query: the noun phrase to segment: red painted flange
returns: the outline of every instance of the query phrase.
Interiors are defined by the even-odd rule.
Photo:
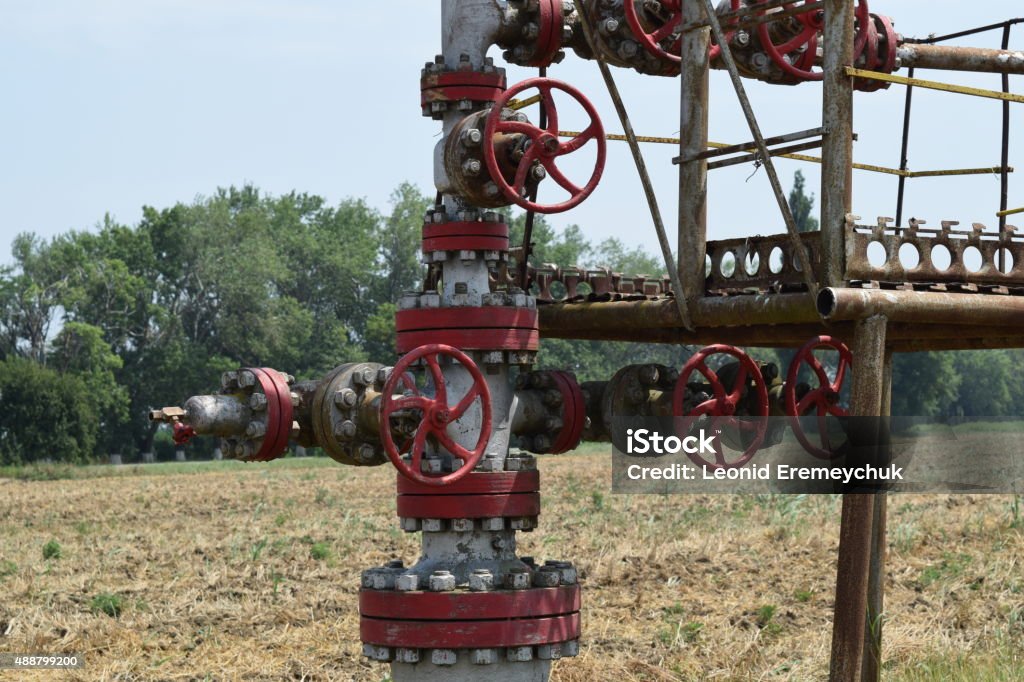
[[[577,585],[519,590],[501,590],[481,592],[403,592],[363,589],[359,595],[359,609],[361,617],[406,620],[436,621],[505,619],[514,618],[536,618],[565,615],[578,612],[581,606],[581,586]]]
[[[562,44],[564,25],[563,18],[563,0],[540,0],[538,4],[539,26],[539,32],[536,49],[533,57],[527,65],[537,67],[546,67],[551,64]]]
[[[808,341],[798,352],[789,367],[783,394],[786,413],[796,438],[811,455],[823,459],[832,459],[835,455],[830,446],[827,427],[827,416],[846,417],[849,412],[837,404],[845,380],[853,366],[852,353],[844,343],[829,336],[819,336]],[[830,381],[824,368],[814,355],[814,351],[823,348],[832,349],[840,355],[835,380]],[[796,397],[797,380],[801,366],[805,364],[810,367],[819,385],[810,390],[798,403]],[[800,418],[813,412],[817,417],[821,447],[812,444],[802,428]]]
[[[441,495],[504,495],[518,493],[530,493],[539,491],[539,472],[534,470],[489,473],[473,472],[458,480],[441,488],[423,484],[405,477],[398,477],[397,482],[397,491],[399,495],[428,495],[434,497]]]
[[[492,431],[492,414],[490,390],[485,378],[471,358],[459,349],[440,344],[421,346],[403,356],[393,369],[382,391],[383,395],[380,404],[380,438],[386,452],[394,465],[403,475],[426,485],[439,486],[459,480],[471,472],[484,452]],[[411,465],[404,461],[392,435],[391,416],[399,410],[419,411],[421,415],[421,422],[410,445]],[[445,380],[438,360],[439,356],[445,356],[460,363],[473,379],[473,385],[454,407],[448,404]],[[448,426],[458,421],[479,398],[481,405],[481,422],[476,444],[471,451],[456,442],[447,434]],[[432,438],[449,453],[464,461],[455,471],[447,474],[427,474],[420,470],[428,436]],[[415,395],[398,397],[400,381],[404,383],[404,376],[413,364],[422,359],[426,362],[434,387],[434,397],[423,396],[415,387],[405,389]]]
[[[451,222],[447,223],[426,223],[423,227],[422,252],[427,253],[438,251],[457,251],[461,250],[482,251],[496,251],[507,252],[509,248],[509,230],[507,224],[501,223],[473,222]]]
[[[714,461],[705,460],[699,453],[687,454],[694,463],[716,469],[740,468],[750,461],[763,442],[767,431],[769,408],[767,387],[758,365],[743,351],[732,346],[719,344],[706,347],[691,357],[682,369],[675,388],[673,406],[680,435],[688,434],[697,419],[704,416],[711,417],[710,430],[715,432],[727,427],[754,433],[754,439],[738,459],[731,461],[726,460],[720,436],[714,438],[716,456]],[[694,371],[700,373],[711,386],[714,396],[683,415],[687,386]],[[708,357],[717,354],[725,354],[738,360],[740,367],[731,389],[727,390],[715,371],[711,370],[705,362]],[[745,390],[748,376],[753,380],[756,400],[753,414],[750,418],[736,417],[736,411]]]
[[[644,29],[637,9],[635,0],[624,0],[623,6],[627,22],[633,35],[646,51],[660,59],[677,64],[681,64],[681,38],[676,40],[668,50],[661,47],[660,43],[679,29],[682,23],[682,9],[681,0],[662,0],[661,4],[664,9],[671,13],[669,17],[662,26],[649,33]],[[719,45],[711,44],[709,52],[709,60],[714,60],[720,55],[721,49]],[[741,0],[731,0],[731,10],[735,11],[741,8]],[[730,40],[735,31],[725,31],[726,38]]]
[[[506,79],[503,72],[486,73],[475,71],[447,71],[440,73],[427,73],[421,80],[421,106],[427,106],[434,102],[450,102],[464,100],[479,102],[494,102],[506,89]]]
[[[539,334],[536,309],[509,307],[490,306],[486,307],[430,308],[403,310],[396,313],[397,348],[400,353],[410,352],[421,346],[442,343],[467,350],[498,351],[536,351],[539,347]]]
[[[549,454],[561,454],[571,451],[580,443],[586,420],[585,403],[580,385],[570,373],[562,371],[549,371],[562,397],[563,413],[563,427],[550,449]]]
[[[574,613],[551,617],[516,619],[505,617],[493,620],[459,620],[419,621],[369,618],[365,617],[360,619],[360,636],[362,642],[377,646],[430,649],[430,648],[463,649],[531,646],[560,643],[578,639],[580,635],[580,613]]]
[[[540,513],[541,507],[540,494],[536,492],[524,493],[489,495],[401,495],[397,497],[397,516],[401,518],[466,519],[537,517]]]
[[[267,429],[260,448],[250,461],[269,461],[280,457],[287,448],[293,422],[293,410],[290,387],[281,373],[271,368],[246,368],[239,371],[249,371],[255,376],[267,399]]]
[[[494,104],[487,118],[484,134],[483,155],[490,177],[507,200],[527,210],[545,214],[564,212],[580,204],[596,189],[604,170],[606,155],[606,141],[603,127],[595,107],[579,90],[561,81],[545,78],[533,78],[521,82],[505,92]],[[578,136],[566,142],[559,142],[558,112],[552,93],[553,89],[566,93],[580,104],[590,118],[590,123]],[[542,129],[529,123],[513,120],[502,120],[503,111],[513,97],[533,88],[538,90],[548,118],[547,129]],[[592,139],[597,143],[597,157],[594,170],[585,186],[579,187],[568,179],[557,166],[556,159],[578,151]],[[571,195],[568,200],[558,204],[543,204],[530,200],[525,196],[528,176],[534,166],[534,162],[539,162],[554,181]],[[524,134],[530,141],[522,158],[514,162],[517,168],[514,179],[510,181],[503,174],[496,153],[498,135]]]

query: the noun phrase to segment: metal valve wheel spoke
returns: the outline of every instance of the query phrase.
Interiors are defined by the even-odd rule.
[[[594,191],[603,173],[606,156],[606,142],[603,127],[595,107],[579,90],[561,81],[545,78],[533,78],[524,81],[507,90],[494,104],[487,118],[484,134],[483,156],[490,177],[506,200],[530,211],[547,214],[563,212],[577,206]],[[583,133],[570,141],[563,143],[559,141],[559,120],[558,107],[554,97],[555,89],[566,93],[582,107],[590,120]],[[502,119],[506,108],[515,96],[532,89],[537,89],[549,122],[544,128],[523,121]],[[556,164],[556,159],[574,153],[588,144],[593,139],[597,144],[597,156],[594,169],[588,181],[582,186],[570,180]],[[499,135],[523,134],[528,140],[510,180],[498,159]],[[550,176],[550,178],[570,195],[568,200],[553,204],[544,204],[528,199],[530,180]],[[539,175],[539,168],[543,168],[545,174]]]
[[[703,349],[690,358],[680,373],[673,397],[673,412],[681,435],[689,434],[698,419],[709,417],[710,428],[718,435],[713,441],[715,453],[714,461],[705,458],[699,453],[687,454],[695,464],[715,469],[741,468],[749,462],[761,446],[767,432],[769,408],[767,386],[758,366],[747,354],[735,347],[724,345],[713,345]],[[727,392],[721,376],[707,365],[706,358],[719,354],[730,356],[738,361],[739,366],[732,385],[732,392]],[[726,456],[721,437],[716,433],[722,428],[731,428],[750,435],[750,439],[745,450],[736,458],[731,460]],[[711,388],[714,396],[687,410],[685,405],[688,387],[695,372],[703,376]],[[738,416],[736,412],[749,388],[749,383],[753,384],[753,400],[747,400],[743,406],[752,413],[747,416]]]
[[[837,339],[827,336],[819,336],[810,340],[798,351],[789,368],[783,393],[786,412],[795,436],[808,453],[820,459],[832,459],[837,454],[832,447],[828,431],[827,416],[848,417],[848,410],[839,405],[839,398],[845,381],[853,365],[852,355],[848,347]],[[814,351],[827,348],[838,353],[838,362],[834,379],[830,379],[820,361],[814,355]],[[807,365],[818,384],[798,401],[796,395],[800,370]],[[816,417],[819,447],[805,432],[800,418],[806,415]]]
[[[758,27],[758,36],[762,47],[776,65],[787,74],[800,81],[821,81],[824,76],[823,71],[813,71],[817,56],[818,36],[823,27],[824,11],[819,8],[810,10],[792,15],[802,27],[797,35],[777,45],[772,41],[772,22],[761,23]],[[855,11],[856,21],[856,32],[854,50],[855,58],[859,57],[865,48],[872,26],[867,0],[859,0]],[[788,12],[808,3],[801,0],[783,5],[781,9]],[[770,10],[762,10],[760,14],[765,16]],[[802,49],[804,50],[798,55],[791,54]]]
[[[637,0],[626,0],[623,7],[627,23],[633,35],[646,51],[657,58],[677,64],[681,64],[681,37],[672,43],[668,49],[663,48],[661,43],[680,30],[682,25],[682,3],[678,0],[663,0],[660,5],[670,14],[663,24],[650,32],[645,28],[637,7]],[[709,50],[709,60],[714,60],[720,55],[721,47],[713,43]],[[742,0],[731,0],[730,8],[733,12],[741,9]],[[729,40],[735,32],[727,30],[726,36]]]
[[[490,391],[484,376],[470,357],[458,349],[440,344],[434,344],[421,347],[405,355],[393,369],[384,387],[380,407],[380,439],[389,458],[398,470],[409,479],[429,485],[439,486],[454,482],[464,477],[476,466],[486,447],[492,428]],[[448,393],[439,359],[442,355],[456,361],[469,373],[473,383],[453,408],[448,403]],[[479,434],[472,450],[455,442],[446,430],[462,418],[478,400],[481,406]],[[463,460],[462,464],[446,475],[425,473],[421,470],[429,437],[453,456]],[[391,418],[399,412],[418,411],[420,421],[411,440],[407,440],[399,447],[393,438]],[[422,359],[434,385],[434,396],[423,396],[407,373],[408,369]],[[414,395],[400,395],[400,388]],[[406,452],[410,456],[407,463],[402,457]]]

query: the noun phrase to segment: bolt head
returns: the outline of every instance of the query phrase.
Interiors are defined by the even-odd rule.
[[[250,408],[254,411],[260,412],[267,408],[268,403],[266,395],[261,393],[253,393],[249,398],[248,403]]]
[[[266,426],[263,422],[257,421],[253,421],[248,424],[246,431],[246,435],[250,438],[256,439],[261,438],[266,434]]]
[[[334,434],[338,439],[345,440],[349,440],[355,436],[357,432],[357,425],[352,420],[346,420],[339,423],[335,426]]]
[[[531,585],[532,581],[530,571],[525,568],[511,568],[504,578],[504,584],[506,588],[515,590],[528,589]]]
[[[256,377],[251,371],[243,371],[238,373],[238,384],[242,389],[253,387],[256,383]]]
[[[445,592],[454,590],[456,586],[456,581],[454,576],[449,571],[443,570],[433,572],[429,579],[429,589],[433,592]]]
[[[358,394],[350,388],[344,388],[334,393],[334,401],[337,406],[343,408],[351,408],[358,402]]]
[[[476,569],[469,575],[469,590],[476,592],[488,591],[494,588],[494,578],[492,573],[486,569]]]
[[[400,575],[395,578],[395,591],[415,591],[418,589],[419,581],[419,575],[409,573]]]
[[[532,660],[533,656],[533,651],[531,646],[524,646],[522,647],[512,647],[507,649],[507,657],[510,662],[527,662]]]
[[[455,665],[457,658],[455,650],[441,649],[434,649],[431,654],[431,661],[434,665],[445,666]]]

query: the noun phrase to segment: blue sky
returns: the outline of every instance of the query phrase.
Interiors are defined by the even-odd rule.
[[[291,2],[207,0],[0,0],[0,131],[0,263],[9,261],[11,239],[22,230],[49,236],[71,229],[92,229],[107,211],[121,222],[136,223],[143,205],[163,207],[213,192],[219,186],[251,182],[267,192],[304,191],[323,195],[333,202],[353,195],[385,210],[393,187],[407,179],[431,192],[431,157],[439,127],[418,113],[419,70],[440,48],[440,1],[400,1],[396,4],[301,0]],[[917,91],[910,163],[913,170],[998,165],[1000,103],[947,94]],[[606,176],[596,193],[579,208],[554,218],[555,225],[579,224],[594,241],[614,235],[655,252],[657,242],[626,145],[611,141]],[[764,173],[742,166],[713,172],[710,183],[709,222],[711,238],[784,232]],[[937,225],[943,218],[994,225],[999,179],[983,177],[910,181],[906,212]],[[1020,2],[1003,0],[975,4],[942,0],[890,0],[871,9],[895,17],[897,30],[917,37],[996,22],[1021,13]],[[897,166],[904,90],[896,85],[890,91],[856,96],[857,159],[866,163]],[[671,136],[678,132],[678,81],[614,71],[639,134]],[[772,135],[820,126],[820,85],[785,88],[746,83],[765,134]],[[737,143],[750,137],[724,72],[712,79],[711,139]],[[576,85],[595,102],[609,132],[621,131],[595,65],[570,56],[549,74]],[[894,213],[896,178],[857,172],[855,179],[855,211],[868,219]],[[676,223],[677,178],[672,147],[648,146],[645,151],[669,226]],[[998,89],[999,76],[919,71],[919,76]],[[1011,158],[1024,174],[1024,106],[1015,106]],[[817,194],[818,172],[813,165],[780,160],[780,171],[787,187],[795,170],[802,169]],[[1010,204],[1024,207],[1024,178],[1012,177]],[[997,47],[997,32],[974,37],[968,44]],[[509,67],[510,84],[533,74],[527,70]],[[1016,28],[1012,48],[1024,49],[1024,28]],[[562,128],[580,124],[568,112]],[[1016,78],[1012,89],[1024,92],[1024,79]],[[582,163],[570,167],[578,177],[586,171]]]

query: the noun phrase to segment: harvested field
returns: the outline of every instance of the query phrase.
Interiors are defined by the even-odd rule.
[[[82,473],[78,480],[0,481],[0,651],[85,653],[86,668],[61,679],[386,679],[387,667],[365,663],[360,654],[356,594],[360,571],[398,557],[410,562],[418,555],[418,535],[406,535],[396,528],[393,469],[355,470],[320,458],[260,465],[220,464],[154,465]],[[820,680],[827,672],[839,507],[837,497],[725,496],[619,497],[609,493],[610,469],[606,453],[541,459],[545,496],[540,531],[521,536],[520,554],[575,561],[584,584],[584,639],[580,658],[557,663],[555,680]],[[894,496],[890,501],[890,570],[887,589],[886,678],[896,680],[1024,680],[1024,512],[1019,498],[1004,496]],[[8,673],[0,679],[53,679],[54,673]],[[44,559],[44,544],[57,542],[60,555]]]

